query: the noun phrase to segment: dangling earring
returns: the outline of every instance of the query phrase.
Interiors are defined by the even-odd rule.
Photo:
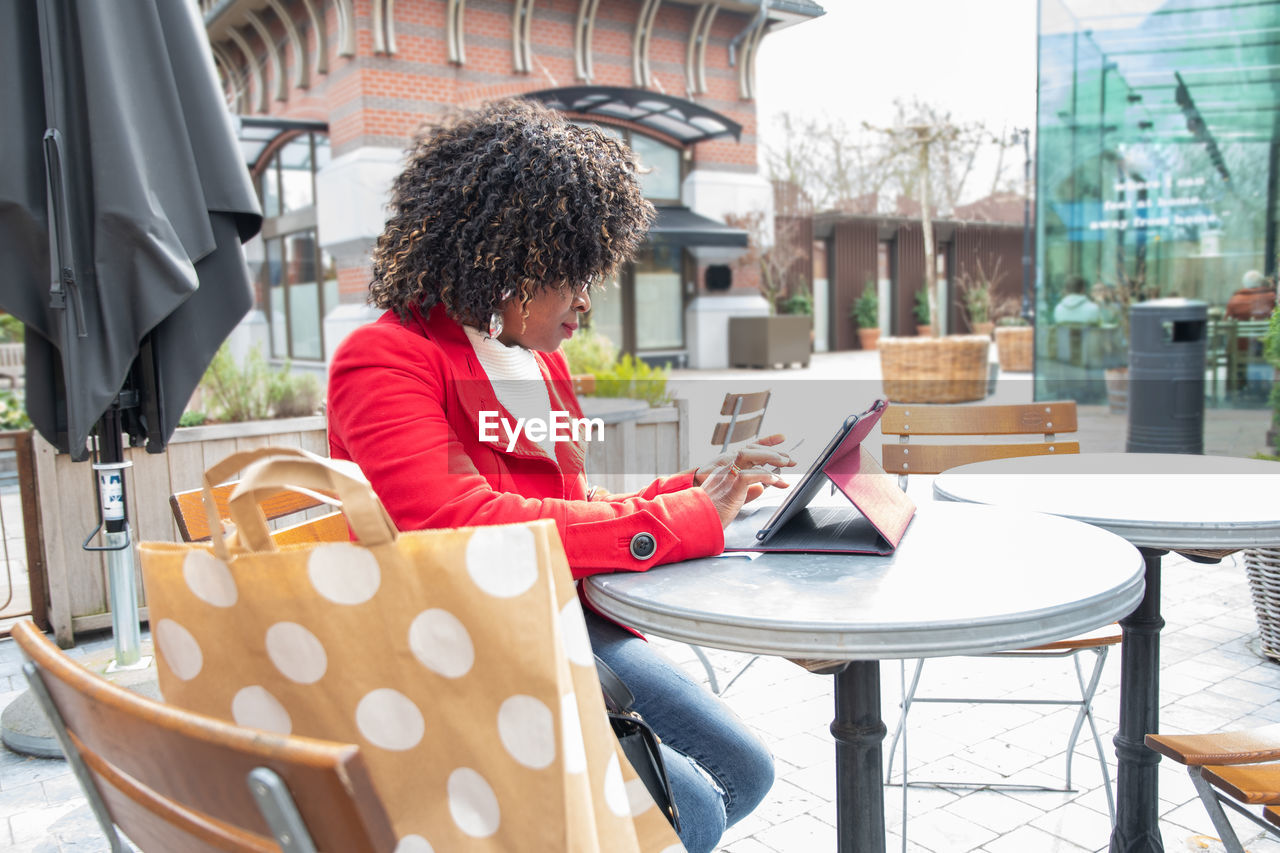
[[[495,339],[502,333],[504,327],[502,315],[497,310],[491,313],[488,326],[488,336]],[[512,296],[514,291],[509,288],[503,291],[500,297],[500,303],[505,304]]]

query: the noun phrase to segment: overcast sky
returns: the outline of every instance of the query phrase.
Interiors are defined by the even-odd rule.
[[[855,128],[863,121],[884,125],[892,118],[894,97],[918,97],[948,109],[960,121],[982,120],[996,133],[1003,127],[1034,127],[1036,100],[1036,0],[819,0],[827,15],[768,35],[761,43],[757,64],[757,104],[761,134],[766,142],[778,112],[839,116]]]

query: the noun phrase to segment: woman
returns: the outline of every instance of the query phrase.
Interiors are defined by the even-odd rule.
[[[633,157],[623,144],[530,102],[506,102],[490,106],[418,141],[394,187],[390,219],[375,249],[371,301],[387,313],[344,339],[331,364],[328,407],[331,455],[358,462],[400,529],[455,527],[551,518],[557,525],[575,579],[599,572],[642,571],[654,565],[716,554],[723,549],[723,526],[766,487],[785,484],[763,465],[793,466],[791,458],[773,448],[783,437],[774,435],[699,468],[657,480],[639,493],[619,497],[588,489],[583,474],[584,438],[512,429],[513,423],[583,417],[559,345],[577,331],[581,315],[590,309],[590,289],[633,255],[654,214],[638,185]],[[651,649],[638,635],[587,610],[588,629],[595,650],[636,695],[635,707],[659,734],[681,823],[681,839],[690,853],[713,850],[723,831],[753,809],[773,783],[770,752],[721,703]]]

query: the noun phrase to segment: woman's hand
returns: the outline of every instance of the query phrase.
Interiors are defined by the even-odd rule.
[[[773,448],[786,440],[783,434],[772,434],[740,448],[720,455],[698,468],[694,474],[693,485],[699,486],[718,468],[736,465],[741,469],[765,465],[777,467],[791,467],[797,463],[787,453]]]
[[[695,472],[694,482],[706,491],[719,515],[723,526],[727,526],[735,517],[744,504],[760,496],[767,487],[787,488],[788,484],[775,473],[762,466],[789,467],[797,464],[787,453],[772,448],[785,440],[781,434],[775,434],[761,439],[734,452],[723,454]]]

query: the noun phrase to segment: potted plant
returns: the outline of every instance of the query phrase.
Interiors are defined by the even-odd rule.
[[[917,325],[917,335],[923,337],[932,336],[930,303],[927,289],[921,289],[915,292],[915,302],[913,310]]]
[[[1001,258],[997,257],[995,264],[990,273],[985,270],[980,258],[976,261],[977,275],[970,275],[967,271],[960,276],[958,283],[958,302],[963,309],[973,333],[990,337],[994,330],[996,310],[994,294],[1002,277],[1000,271]]]
[[[876,350],[881,331],[878,325],[879,319],[879,304],[874,282],[868,281],[862,293],[855,301],[852,306],[851,313],[856,324],[860,348],[864,350]]]
[[[567,361],[576,394],[583,396],[595,393],[597,376],[613,368],[619,358],[617,348],[607,336],[597,333],[589,326],[585,326],[571,338],[562,343],[561,350]]]
[[[1095,286],[1094,299],[1100,307],[1101,329],[1108,331],[1107,346],[1107,362],[1103,371],[1108,403],[1108,412],[1115,414],[1125,414],[1128,408],[1128,377],[1127,356],[1130,307],[1157,295],[1148,288],[1145,281],[1145,267],[1140,265],[1135,275],[1120,274],[1118,287],[1105,284]]]
[[[807,284],[801,281],[793,292],[778,304],[779,313],[786,315],[794,315],[813,316],[813,298]]]

